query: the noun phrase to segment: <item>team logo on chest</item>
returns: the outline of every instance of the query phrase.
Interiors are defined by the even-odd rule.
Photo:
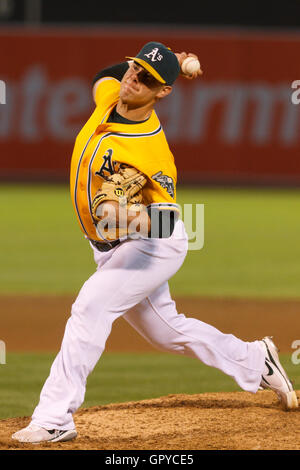
[[[113,149],[108,149],[106,153],[102,156],[103,162],[101,166],[99,171],[95,172],[95,175],[97,175],[105,179],[109,176],[113,174],[114,174],[115,170],[114,169],[114,163],[112,160]]]
[[[174,199],[175,191],[174,182],[172,178],[168,176],[163,174],[162,171],[160,171],[158,172],[152,176],[152,180],[153,179],[159,183],[162,187],[162,188],[166,189],[169,195]]]

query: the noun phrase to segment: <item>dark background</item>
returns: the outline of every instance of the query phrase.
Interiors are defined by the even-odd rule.
[[[267,0],[240,0],[189,2],[145,2],[140,4],[127,2],[117,3],[94,0],[0,0],[0,23],[36,22],[51,23],[105,23],[123,23],[182,24],[187,24],[201,26],[237,26],[283,28],[300,28],[300,0],[271,1]]]

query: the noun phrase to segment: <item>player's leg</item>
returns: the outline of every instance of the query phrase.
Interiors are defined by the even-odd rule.
[[[231,334],[225,334],[212,326],[194,318],[189,318],[182,314],[177,313],[175,302],[171,299],[167,281],[140,303],[124,315],[124,319],[130,324],[148,341],[158,348],[166,351],[197,358],[209,366],[217,368],[233,378],[242,389],[255,393],[260,385],[265,358],[265,354],[258,341],[250,342],[243,341]]]
[[[282,407],[287,410],[297,408],[298,402],[293,386],[279,360],[276,347],[269,337],[251,342],[245,342],[231,334],[224,334],[215,328],[194,318],[188,318],[184,315],[177,313],[175,303],[170,296],[168,284],[167,282],[124,315],[125,319],[148,341],[160,349],[197,358],[207,365],[215,367],[234,378],[238,385],[243,389],[254,393],[258,390],[259,386],[273,390],[278,396],[282,403]]]
[[[73,414],[83,402],[87,378],[99,359],[104,349],[114,321],[139,302],[177,272],[185,258],[187,246],[186,240],[180,236],[180,229],[172,243],[160,240],[131,240],[120,245],[106,254],[96,252],[95,257],[99,268],[84,284],[72,308],[71,315],[67,323],[60,351],[51,368],[50,374],[42,390],[39,403],[33,414],[32,422],[47,429],[69,430],[74,428]]]

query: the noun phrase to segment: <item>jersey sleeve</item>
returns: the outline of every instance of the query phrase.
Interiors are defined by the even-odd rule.
[[[93,96],[96,106],[100,106],[104,109],[108,109],[112,104],[118,100],[119,93],[120,89],[120,82],[114,78],[110,77],[104,77],[97,81],[96,85],[93,90]]]
[[[106,100],[107,101],[113,102],[118,95],[120,87],[120,83],[129,66],[127,62],[125,62],[105,69],[100,72],[94,77],[93,84],[93,97],[96,105],[99,106],[100,101],[105,105]]]

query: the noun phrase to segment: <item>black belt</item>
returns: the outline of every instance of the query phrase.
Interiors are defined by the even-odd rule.
[[[89,240],[94,247],[99,251],[102,252],[106,252],[110,250],[116,246],[120,244],[120,240],[118,239],[111,242],[101,242],[89,239]]]

